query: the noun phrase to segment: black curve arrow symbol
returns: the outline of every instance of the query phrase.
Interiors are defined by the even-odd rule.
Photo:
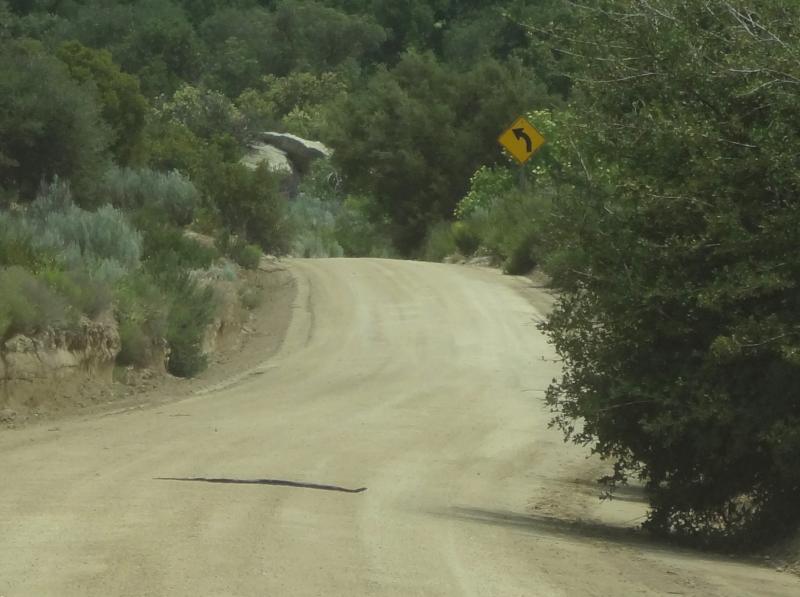
[[[528,154],[533,151],[533,144],[531,139],[529,135],[525,132],[523,128],[517,128],[512,131],[515,136],[518,140],[525,140]]]

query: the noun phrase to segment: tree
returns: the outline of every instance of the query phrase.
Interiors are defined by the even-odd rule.
[[[270,74],[286,75],[295,70],[311,71],[317,73],[334,71],[338,67],[348,62],[359,62],[373,57],[386,38],[385,30],[369,14],[347,14],[310,0],[280,0],[275,9],[271,40],[275,47],[276,65],[282,65]]]
[[[560,131],[564,173],[553,223],[554,240],[568,265],[558,272],[565,289],[545,327],[565,363],[564,376],[550,387],[546,397],[567,436],[616,463],[612,484],[637,476],[645,481],[652,508],[647,527],[709,542],[747,538],[769,540],[797,525],[800,496],[800,278],[800,220],[798,162],[800,104],[797,100],[800,6],[776,0],[764,0],[756,13],[742,0],[704,2],[611,0],[578,10],[579,30],[552,39],[581,58],[572,117],[563,119]]]
[[[6,42],[0,46],[0,187],[17,191],[23,199],[32,199],[41,183],[57,176],[71,181],[79,200],[108,162],[107,150],[111,137],[109,129],[102,119],[92,91],[80,86],[70,76],[65,65],[58,60],[46,55],[38,44],[29,40]]]
[[[325,129],[325,106],[344,96],[347,92],[347,86],[342,77],[334,73],[323,73],[319,75],[303,72],[297,72],[285,77],[265,76],[260,85],[264,90],[248,89],[237,98],[237,107],[242,111],[252,131],[283,127],[296,135],[316,137],[319,131]]]
[[[200,35],[209,48],[209,57],[204,80],[208,85],[222,90],[231,96],[238,95],[247,88],[257,88],[263,75],[287,76],[298,71],[318,74],[335,70],[348,64],[358,64],[373,56],[385,38],[384,30],[367,16],[347,14],[311,0],[293,1],[283,0],[271,11],[256,7],[245,9],[230,8],[216,13],[204,21],[200,29]]]
[[[140,80],[143,92],[149,97],[173,93],[183,82],[195,80],[201,73],[205,49],[182,8],[171,0],[138,0],[134,2],[119,3],[113,2],[104,3],[91,2],[80,6],[75,15],[60,32],[61,41],[76,40],[89,47],[107,49],[125,72],[136,75]]]
[[[134,76],[123,73],[113,61],[110,52],[103,50],[93,50],[74,41],[61,45],[56,56],[65,63],[73,79],[82,84],[90,83],[95,86],[97,99],[103,118],[113,131],[114,141],[111,149],[119,164],[126,165],[140,158],[147,103],[139,88],[139,82]]]
[[[243,140],[246,132],[244,119],[241,113],[226,96],[218,92],[185,84],[179,88],[171,98],[158,107],[158,115],[170,121],[183,125],[200,138],[209,139],[222,135],[228,135],[239,140]]]
[[[328,140],[335,150],[334,157],[350,185],[377,198],[385,215],[391,220],[397,247],[408,256],[420,245],[430,221],[451,218],[458,200],[466,193],[471,175],[481,164],[495,162],[501,155],[496,142],[497,134],[527,106],[552,102],[545,92],[516,62],[504,64],[487,59],[464,73],[443,65],[430,54],[408,53],[392,70],[380,69],[361,90],[355,91],[333,107]]]
[[[203,22],[199,31],[201,37],[209,49],[207,65],[204,70],[203,81],[208,86],[222,91],[231,97],[238,95],[246,88],[255,86],[263,75],[279,68],[276,64],[276,42],[271,33],[273,29],[273,20],[270,12],[260,8],[240,9],[228,8],[215,13]]]

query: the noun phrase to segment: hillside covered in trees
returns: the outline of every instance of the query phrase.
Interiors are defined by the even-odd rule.
[[[655,532],[712,544],[749,546],[775,539],[797,527],[800,498],[800,238],[800,101],[800,6],[780,0],[593,0],[582,5],[560,0],[4,0],[0,10],[0,339],[113,309],[120,324],[123,366],[139,363],[150,340],[165,337],[172,350],[170,371],[181,376],[203,369],[199,338],[213,311],[213,296],[195,281],[197,270],[225,275],[223,258],[254,268],[262,252],[303,256],[391,256],[440,260],[454,253],[488,256],[511,274],[542,267],[560,293],[555,311],[543,325],[564,361],[564,376],[552,384],[546,399],[565,434],[616,463],[609,487],[637,478],[644,482],[653,508],[647,525]],[[333,159],[317,162],[290,199],[285,179],[263,167],[252,172],[240,164],[249,144],[265,129],[321,140],[333,149]],[[518,115],[527,113],[549,143],[520,173],[495,143],[498,134]],[[185,229],[215,237],[215,247],[201,245]]]
[[[0,333],[4,337],[52,325],[66,325],[80,314],[91,316],[113,305],[122,330],[122,365],[142,363],[148,341],[164,335],[172,347],[172,373],[189,376],[204,366],[198,347],[201,333],[213,310],[191,272],[218,270],[221,255],[250,268],[258,263],[258,251],[305,256],[350,255],[420,255],[430,223],[449,219],[477,167],[498,161],[495,134],[512,116],[532,105],[554,105],[563,94],[563,81],[529,76],[538,51],[521,24],[525,3],[328,2],[312,1],[86,1],[0,2],[0,262],[4,296],[0,304]],[[264,130],[284,131],[324,141],[335,149],[336,163],[318,163],[292,201],[287,200],[285,180],[265,167],[253,172],[239,164],[250,143]],[[185,228],[216,237],[216,249],[201,245],[184,234]]]

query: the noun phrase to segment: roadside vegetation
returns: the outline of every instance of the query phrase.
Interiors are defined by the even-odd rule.
[[[555,310],[543,326],[564,362],[564,373],[546,393],[556,426],[615,465],[608,489],[635,479],[645,483],[652,509],[646,526],[654,532],[704,545],[751,547],[794,531],[800,520],[800,281],[798,193],[800,6],[780,0],[593,0],[579,5],[561,0],[408,0],[205,1],[181,0],[0,0],[0,338],[114,311],[123,337],[120,364],[144,365],[161,342],[169,343],[171,372],[191,376],[205,367],[201,334],[214,314],[214,296],[198,274],[222,275],[232,267],[256,268],[263,252],[279,255],[404,257],[440,261],[453,255],[488,258],[512,275],[542,269],[558,292]],[[238,163],[258,132],[270,129],[321,140],[334,150],[333,158],[316,162],[299,182]],[[549,142],[528,164],[519,168],[496,147],[497,134],[524,113]],[[254,288],[239,293],[250,309],[259,302]],[[201,244],[187,230],[215,239]]]

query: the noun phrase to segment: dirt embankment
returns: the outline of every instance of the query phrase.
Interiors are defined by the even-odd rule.
[[[48,330],[32,336],[17,335],[4,342],[0,348],[0,423],[11,423],[19,417],[45,409],[51,411],[80,403],[86,393],[102,393],[102,388],[111,384],[115,359],[120,349],[120,338],[116,322],[110,314],[106,313],[95,321],[83,319],[74,330]]]
[[[278,262],[265,259],[260,269],[254,272],[242,272],[234,282],[212,282],[220,301],[218,313],[205,334],[203,347],[211,362],[208,370],[193,380],[178,379],[167,374],[165,364],[168,352],[165,348],[153,351],[152,361],[146,369],[121,368],[114,365],[121,346],[117,322],[110,312],[93,321],[85,319],[72,331],[48,330],[32,336],[16,335],[0,345],[0,427],[21,427],[32,422],[91,412],[142,407],[152,401],[181,396],[221,383],[227,378],[254,366],[278,349],[288,322],[294,291],[293,279]],[[248,310],[242,306],[237,291],[246,286],[250,293],[258,295],[255,308]]]

